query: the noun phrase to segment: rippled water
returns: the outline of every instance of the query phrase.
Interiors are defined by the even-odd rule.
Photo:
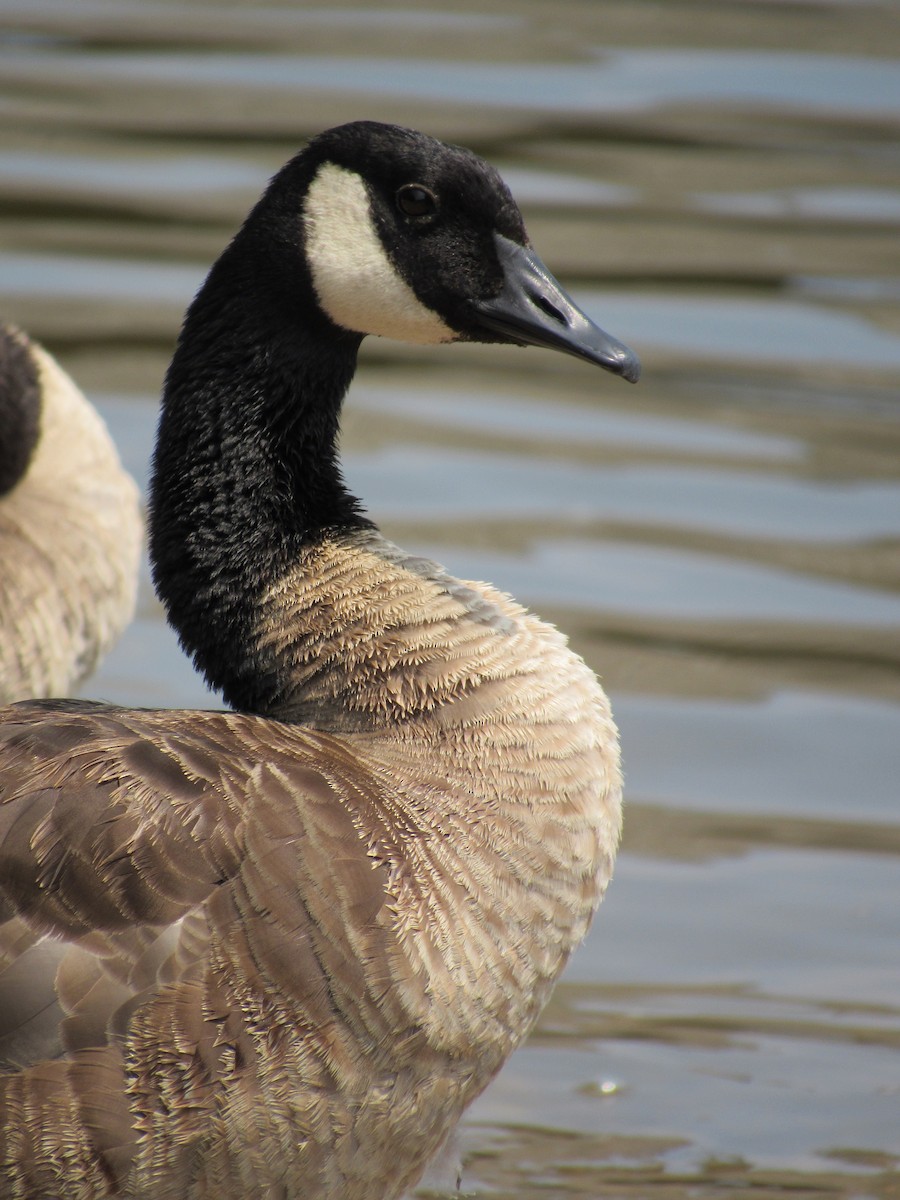
[[[640,351],[646,374],[636,389],[557,356],[484,347],[414,350],[369,340],[345,425],[346,473],[390,536],[470,577],[489,578],[558,622],[607,682],[622,729],[628,781],[626,836],[616,878],[598,920],[530,1041],[467,1116],[460,1138],[464,1192],[481,1197],[895,1197],[900,1195],[900,314],[900,24],[895,3],[527,0],[458,6],[147,3],[137,0],[0,0],[0,311],[42,337],[99,403],[133,472],[145,483],[159,386],[184,304],[267,178],[316,129],[359,116],[402,121],[473,146],[499,165],[521,200],[537,248],[601,324]],[[138,620],[86,692],[121,702],[175,706],[214,702],[178,650],[145,578]]]

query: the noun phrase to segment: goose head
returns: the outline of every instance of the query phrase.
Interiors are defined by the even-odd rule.
[[[372,528],[360,502],[344,485],[337,446],[340,412],[363,336],[376,335],[424,345],[468,341],[533,344],[573,354],[634,382],[640,373],[636,355],[593,323],[563,290],[531,247],[519,209],[498,173],[473,153],[402,127],[357,121],[319,134],[279,171],[217,262],[188,311],[166,382],[151,485],[150,550],[156,588],[186,650],[232,706],[269,711],[283,691],[274,667],[266,677],[265,656],[252,638],[263,623],[258,607],[280,590],[287,566],[323,539]]]
[[[538,345],[576,355],[634,382],[639,377],[639,362],[633,352],[598,327],[560,286],[529,243],[520,209],[497,171],[471,152],[409,129],[361,120],[322,133],[275,177],[256,217],[272,229],[299,198],[299,219],[306,267],[320,311],[339,329],[362,335],[372,334],[417,344],[472,341]]]

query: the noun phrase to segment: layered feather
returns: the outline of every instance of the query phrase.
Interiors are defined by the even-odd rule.
[[[463,583],[367,534],[317,550],[317,568],[293,571],[266,606],[260,637],[279,638],[298,681],[290,709],[320,713],[318,727],[240,714],[131,711],[80,703],[16,706],[0,726],[0,871],[5,958],[0,980],[0,1048],[17,1072],[0,1080],[0,1172],[11,1198],[54,1195],[54,1178],[80,1179],[78,1195],[164,1197],[306,1195],[346,1200],[399,1195],[418,1174],[466,1103],[483,1088],[533,1021],[570,950],[580,940],[609,877],[620,823],[616,738],[601,689],[561,636],[485,585]]]

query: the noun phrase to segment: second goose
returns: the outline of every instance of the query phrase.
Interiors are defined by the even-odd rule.
[[[400,1197],[532,1025],[607,887],[620,834],[618,735],[600,684],[559,633],[489,585],[461,580],[385,541],[342,480],[336,444],[340,410],[365,333],[427,343],[470,340],[536,344],[574,354],[633,381],[638,361],[575,307],[530,248],[519,210],[497,173],[471,153],[399,127],[359,122],[323,133],[279,172],[191,304],[167,378],[151,485],[150,546],[156,586],[184,646],[232,711],[149,711],[75,702],[31,703],[3,711],[0,721],[0,1127],[0,1192],[11,1200],[65,1198],[372,1200]]]
[[[66,694],[90,674],[133,616],[143,529],[137,486],[125,470],[100,416],[72,380],[43,348],[16,327],[0,323],[0,701]]]

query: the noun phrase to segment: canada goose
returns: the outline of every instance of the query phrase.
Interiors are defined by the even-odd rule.
[[[190,305],[166,382],[151,486],[150,547],[157,588],[185,648],[235,712],[130,710],[86,702],[38,702],[7,709],[0,727],[0,939],[9,959],[0,983],[0,1052],[11,1070],[0,1082],[0,1180],[4,1197],[363,1200],[397,1197],[420,1177],[430,1156],[531,1027],[571,950],[583,937],[610,876],[621,824],[617,735],[603,690],[561,635],[489,585],[463,581],[385,541],[342,482],[336,447],[339,411],[365,332],[421,343],[467,340],[534,343],[573,353],[633,380],[638,360],[577,310],[529,247],[519,210],[496,172],[469,152],[398,127],[359,122],[322,133],[276,175]]]
[[[123,467],[99,414],[50,355],[18,329],[0,323],[0,702],[64,694],[89,675],[133,615],[143,528],[137,488]]]

